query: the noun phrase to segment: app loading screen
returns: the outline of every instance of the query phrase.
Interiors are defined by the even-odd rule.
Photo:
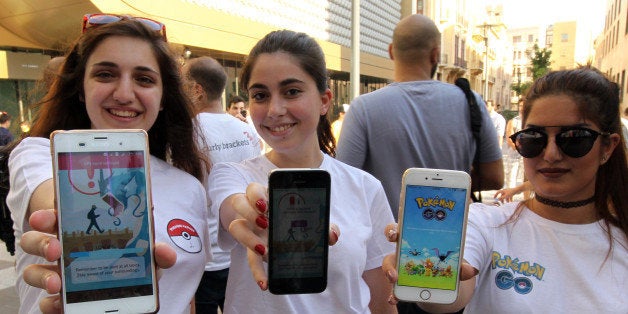
[[[129,152],[104,152],[58,153],[58,185],[60,197],[61,216],[66,298],[69,303],[99,300],[123,297],[148,295],[152,294],[152,278],[149,227],[147,208],[147,187],[143,152],[139,151]]]
[[[435,187],[428,186],[408,185],[405,196],[402,231],[403,237],[401,242],[398,275],[398,285],[447,290],[455,290],[458,267],[460,260],[460,247],[465,211],[465,204],[466,190],[459,188]]]

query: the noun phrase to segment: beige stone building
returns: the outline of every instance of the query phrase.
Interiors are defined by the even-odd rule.
[[[570,21],[568,22],[556,22],[548,27],[546,33],[546,47],[552,51],[551,58],[550,58],[552,70],[560,70],[571,69],[577,66],[575,57],[576,49],[576,39],[577,21]]]
[[[609,78],[618,84],[620,88],[620,109],[622,113],[628,105],[626,98],[626,71],[628,67],[628,25],[627,21],[628,13],[628,0],[606,0],[606,17],[603,31],[597,38],[595,42],[595,60],[594,65],[602,71],[607,74]]]

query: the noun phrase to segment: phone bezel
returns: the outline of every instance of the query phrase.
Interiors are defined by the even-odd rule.
[[[146,207],[148,211],[147,216],[149,225],[150,251],[150,259],[152,275],[151,287],[152,295],[130,297],[73,303],[67,303],[65,276],[63,272],[65,265],[63,257],[59,262],[61,270],[62,287],[61,296],[65,313],[74,313],[119,311],[115,313],[131,313],[135,312],[152,313],[157,312],[159,308],[158,288],[156,274],[156,266],[154,258],[154,226],[150,176],[150,157],[147,133],[142,130],[86,130],[56,131],[51,134],[51,151],[53,162],[53,177],[55,193],[55,208],[60,209],[59,184],[57,177],[58,169],[58,153],[77,152],[99,152],[103,151],[114,152],[143,151],[146,179]],[[57,210],[58,228],[57,236],[63,248],[63,227],[61,219],[61,210]]]
[[[327,283],[328,255],[328,232],[322,232],[323,248],[323,264],[321,276],[314,277],[275,278],[273,271],[274,252],[272,243],[274,239],[273,230],[273,222],[272,217],[274,209],[273,203],[274,191],[275,188],[298,188],[302,189],[313,188],[326,188],[326,194],[325,219],[323,230],[329,230],[331,179],[329,173],[322,169],[308,169],[293,168],[289,169],[274,169],[269,175],[269,208],[268,212],[269,222],[269,229],[268,244],[269,248],[268,269],[268,286],[271,293],[279,295],[288,294],[320,293],[326,289]]]
[[[466,172],[440,169],[414,168],[409,168],[403,173],[400,200],[398,220],[399,240],[397,244],[396,253],[397,260],[396,269],[400,269],[401,242],[403,238],[403,227],[406,191],[408,185],[437,187],[458,188],[466,189],[465,204],[465,209],[460,240],[460,259],[458,263],[458,268],[456,273],[459,274],[464,252],[464,245],[466,233],[466,225],[470,200],[471,178]],[[445,290],[433,288],[419,287],[401,286],[395,283],[394,288],[394,293],[397,298],[404,301],[445,304],[450,304],[456,301],[459,292],[460,284],[459,278],[456,278],[456,286],[455,290]]]

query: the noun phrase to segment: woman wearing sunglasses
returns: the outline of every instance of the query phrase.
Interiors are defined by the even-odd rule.
[[[467,313],[498,313],[502,312],[535,313],[628,313],[626,285],[628,281],[628,197],[626,191],[628,173],[625,147],[620,135],[619,102],[619,87],[607,79],[597,70],[587,67],[573,70],[552,72],[536,81],[528,94],[523,115],[523,129],[511,137],[524,160],[525,173],[535,192],[534,198],[518,203],[510,203],[497,207],[475,203],[471,205],[467,230],[460,296],[454,304],[443,306],[420,304],[424,309],[431,311],[455,311],[465,307]],[[391,280],[396,280],[394,256],[388,256],[382,268]],[[396,226],[390,224],[387,230],[396,241]]]
[[[60,279],[56,262],[61,253],[58,239],[45,233],[56,234],[56,216],[53,210],[53,186],[49,136],[52,131],[62,129],[145,129],[148,133],[151,156],[150,167],[156,241],[171,243],[167,225],[172,221],[184,221],[197,232],[203,244],[195,249],[157,244],[155,251],[158,266],[171,268],[163,271],[159,284],[160,313],[190,313],[190,304],[208,259],[207,247],[206,198],[202,183],[207,165],[195,143],[196,133],[193,121],[193,112],[182,88],[178,65],[166,43],[162,25],[142,19],[99,14],[86,16],[83,24],[84,32],[67,55],[59,76],[41,104],[38,118],[34,124],[29,137],[22,140],[12,151],[9,162],[11,186],[8,202],[17,227],[16,232],[21,241],[17,254],[17,270],[20,276],[16,284],[21,304],[20,313],[44,312],[53,313],[61,311],[59,301]]]

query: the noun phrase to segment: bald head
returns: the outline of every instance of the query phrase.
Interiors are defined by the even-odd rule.
[[[219,62],[210,57],[200,57],[189,60],[183,67],[183,74],[187,80],[193,81],[199,84],[207,95],[207,98],[212,101],[220,98],[227,82],[227,75],[225,70]]]
[[[49,60],[44,70],[43,75],[43,81],[45,85],[46,89],[49,89],[55,79],[56,79],[65,60],[65,57],[61,56],[53,58]]]
[[[418,14],[413,14],[401,20],[394,29],[392,47],[394,58],[404,63],[414,63],[420,60],[424,60],[429,57],[432,50],[440,47],[441,34],[433,21],[424,15]]]

